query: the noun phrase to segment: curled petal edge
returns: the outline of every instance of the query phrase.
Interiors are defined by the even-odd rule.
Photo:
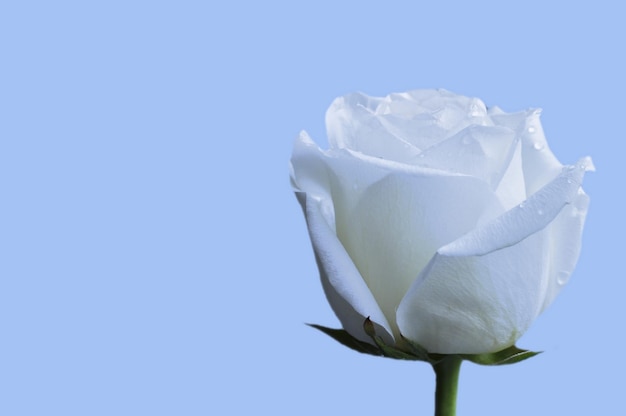
[[[512,345],[545,306],[543,299],[527,299],[522,307],[511,312],[515,323],[503,322],[491,341],[481,338],[474,343],[466,337],[454,341],[439,336],[438,321],[447,319],[441,310],[430,311],[426,305],[431,301],[445,309],[449,303],[447,299],[437,299],[443,285],[449,288],[454,303],[459,301],[462,308],[464,304],[463,285],[469,284],[470,275],[457,275],[453,280],[458,279],[458,288],[450,281],[440,281],[440,275],[451,267],[457,269],[467,261],[467,274],[474,268],[469,265],[479,262],[503,261],[500,250],[520,245],[519,250],[527,251],[531,248],[541,250],[541,246],[536,246],[541,231],[554,221],[567,205],[579,203],[582,191],[581,184],[585,171],[594,170],[590,158],[583,158],[576,165],[563,167],[562,173],[519,206],[439,249],[404,297],[397,311],[397,321],[401,333],[416,342],[420,342],[431,351],[442,353],[488,353]],[[461,308],[456,312],[464,327],[475,321],[476,330],[487,330],[492,321],[483,321],[482,314],[502,307],[501,301],[506,299],[508,291],[526,279],[512,281],[510,287],[491,280],[491,284],[502,287],[504,298],[487,296],[479,312],[473,310],[466,315]],[[534,303],[540,302],[544,306],[535,308]],[[536,313],[524,309],[528,308],[536,309]],[[454,330],[454,322],[447,323]],[[494,327],[486,332],[494,332]],[[533,241],[526,239],[535,236]],[[540,271],[534,270],[533,276]],[[509,263],[504,259],[504,266]],[[456,290],[450,289],[451,284]]]
[[[319,270],[323,288],[330,304],[345,330],[360,341],[372,343],[371,338],[363,331],[363,321],[369,316],[385,341],[393,345],[395,341],[389,324],[362,277],[343,246],[321,213],[320,202],[309,196],[304,192],[296,192],[296,196],[304,211],[310,236]]]
[[[580,159],[577,164],[564,167],[561,174],[534,194],[521,204],[481,227],[476,229],[439,249],[437,254],[445,256],[481,256],[496,250],[511,246],[542,229],[552,222],[561,211],[565,205],[572,203],[577,197],[585,172],[594,170],[590,157]]]

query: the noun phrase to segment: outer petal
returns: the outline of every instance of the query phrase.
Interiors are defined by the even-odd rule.
[[[331,197],[334,175],[327,165],[330,159],[303,133],[295,143],[291,166],[291,180],[305,215],[309,232],[325,293],[332,308],[344,327],[350,334],[363,341],[372,342],[363,330],[363,322],[368,316],[378,327],[378,332],[387,342],[394,343],[391,328],[362,277],[337,236],[335,230],[335,210]]]
[[[440,249],[413,284],[398,308],[397,321],[401,334],[421,344],[431,352],[444,353],[480,353],[493,352],[512,345],[520,337],[555,294],[554,286],[564,270],[571,271],[576,260],[567,257],[578,252],[586,205],[579,189],[584,173],[590,166],[590,160],[582,159],[578,165],[565,168],[560,175],[530,198],[525,203]],[[575,229],[572,233],[555,239],[557,233],[565,228]],[[571,215],[569,203],[577,207],[577,215]]]
[[[574,269],[581,250],[581,237],[586,216],[589,204],[589,197],[580,189],[572,203],[564,207],[555,220],[548,226],[546,231],[549,235],[550,242],[551,264],[544,302],[541,311],[545,310],[551,303],[566,283]]]
[[[337,234],[359,270],[396,334],[396,309],[417,275],[427,264],[438,248],[454,240],[473,229],[488,212],[500,212],[501,208],[494,194],[486,182],[467,176],[443,175],[439,172],[415,174],[394,172],[368,187],[363,193],[354,209],[346,213],[336,212]]]

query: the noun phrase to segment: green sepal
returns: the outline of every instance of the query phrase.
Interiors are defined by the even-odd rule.
[[[493,353],[468,355],[470,354],[461,354],[460,356],[464,359],[480,365],[503,365],[516,363],[525,360],[541,353],[542,352],[536,352],[520,349],[514,345],[503,350]]]
[[[401,340],[404,346],[409,349],[412,355],[419,357],[420,360],[430,362],[428,363],[435,364],[441,360],[446,356],[439,354],[429,354],[427,350],[423,347],[417,343],[410,340],[402,336]]]
[[[396,359],[428,362],[432,365],[436,365],[450,355],[443,354],[429,353],[424,347],[402,336],[396,346],[387,345],[382,338],[376,334],[374,323],[368,317],[364,322],[363,327],[366,334],[371,338],[375,345],[357,339],[343,329],[334,329],[314,324],[306,324],[328,335],[346,347],[365,354],[380,356]],[[465,360],[481,365],[487,365],[491,366],[513,364],[530,358],[541,353],[520,349],[514,345],[497,352],[482,354],[454,354]]]
[[[375,333],[375,328],[373,322],[367,317],[364,323],[364,330],[372,339],[376,344],[384,356],[390,358],[408,360],[422,360],[421,358],[410,353],[399,349],[393,346],[390,346],[384,343],[383,339]]]
[[[361,353],[379,356],[383,355],[379,348],[366,342],[361,341],[355,338],[343,329],[335,329],[313,324],[306,324],[328,335],[343,345],[356,351]]]

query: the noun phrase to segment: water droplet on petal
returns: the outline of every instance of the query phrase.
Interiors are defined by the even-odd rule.
[[[528,132],[530,133],[534,133],[536,131],[535,127],[532,127],[532,126],[528,128]]]
[[[565,285],[569,279],[570,277],[570,273],[566,271],[562,270],[557,275],[557,283],[560,285]]]
[[[470,116],[475,117],[479,117],[483,115],[484,111],[484,107],[479,104],[476,100],[470,105]]]
[[[525,203],[523,202],[519,204],[519,208],[524,208],[525,207]]]
[[[541,216],[542,215],[544,215],[544,211],[542,209],[538,209],[537,214]]]
[[[545,147],[543,143],[539,142],[535,142],[533,145],[533,148],[536,150],[541,150]]]
[[[568,178],[567,181],[568,184],[571,184],[573,181],[572,180]]]

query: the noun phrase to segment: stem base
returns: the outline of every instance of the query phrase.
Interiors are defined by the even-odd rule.
[[[440,362],[432,365],[436,375],[435,408],[435,416],[456,416],[456,403],[459,375],[462,362],[462,358],[455,355],[445,356]]]

